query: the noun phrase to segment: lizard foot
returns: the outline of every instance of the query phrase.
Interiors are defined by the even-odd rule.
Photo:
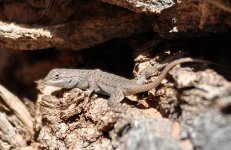
[[[122,107],[124,106],[120,103],[113,102],[109,100],[108,102],[108,106],[109,106],[111,111],[118,113],[126,113],[126,111],[125,107]]]

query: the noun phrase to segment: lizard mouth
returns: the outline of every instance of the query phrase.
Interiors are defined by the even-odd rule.
[[[49,85],[50,83],[49,84],[48,80],[44,79],[42,81],[43,84]]]
[[[46,85],[49,85],[53,84],[49,79],[45,77],[42,81],[42,83]]]

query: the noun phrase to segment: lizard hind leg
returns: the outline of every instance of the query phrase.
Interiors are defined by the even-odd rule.
[[[123,113],[121,112],[125,113],[126,111],[126,110],[122,104],[120,103],[124,98],[125,97],[122,91],[123,90],[117,89],[115,89],[113,93],[111,93],[108,103],[108,105],[111,109],[113,111],[119,113]]]
[[[118,108],[118,105],[120,105],[120,103],[124,98],[125,97],[122,90],[118,88],[113,87],[109,87],[105,85],[101,84],[98,84],[99,88],[104,92],[108,94],[110,97],[109,96],[108,106],[112,108]]]
[[[118,89],[114,89],[116,90],[112,93],[111,93],[108,104],[110,108],[111,107],[114,108],[118,107],[119,104],[120,106],[120,103],[124,98],[125,97],[122,91],[123,90]]]

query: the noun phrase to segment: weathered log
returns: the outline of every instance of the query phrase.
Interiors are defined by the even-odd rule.
[[[123,7],[136,12],[138,13],[153,14],[158,14],[162,11],[171,7],[176,3],[172,0],[162,0],[158,1],[154,0],[149,0],[145,1],[141,0],[108,0],[100,0],[104,2],[105,2],[122,7]]]
[[[145,16],[131,12],[126,11],[121,9],[115,9],[111,10],[111,7],[107,5],[103,5],[99,2],[92,1],[91,5],[95,5],[93,9],[89,9],[88,13],[85,10],[86,4],[90,3],[86,1],[80,4],[76,2],[70,6],[66,7],[61,11],[68,11],[73,10],[66,15],[58,11],[59,7],[57,9],[54,5],[57,3],[48,6],[43,10],[44,14],[39,16],[38,14],[36,15],[40,18],[37,20],[33,20],[33,15],[29,14],[25,19],[17,20],[16,21],[18,14],[14,12],[9,12],[8,9],[18,7],[21,11],[25,11],[27,13],[25,9],[35,9],[25,2],[19,2],[18,1],[19,5],[15,5],[11,3],[6,3],[4,9],[6,20],[17,23],[12,23],[0,22],[0,43],[1,47],[12,49],[25,50],[32,50],[50,48],[54,47],[61,49],[69,49],[78,50],[91,47],[109,40],[116,38],[127,37],[133,34],[138,34],[143,32],[152,31],[152,22]],[[47,14],[49,18],[50,17],[56,17],[54,18],[50,18],[50,24],[41,24],[37,21],[42,20]],[[71,17],[71,15],[78,19],[68,20],[70,21],[64,19]],[[57,13],[57,10],[59,15],[53,16],[49,16],[49,14]],[[32,22],[37,24],[36,26],[28,25]],[[74,7],[78,7],[78,9],[74,11]],[[94,13],[94,16],[91,14]],[[38,13],[40,12],[33,12]]]
[[[142,111],[136,108],[133,108],[128,105],[123,105],[127,110],[126,112],[120,113],[115,112],[108,107],[106,99],[100,98],[91,98],[91,101],[82,90],[74,89],[68,92],[65,90],[54,93],[54,96],[43,96],[39,103],[40,111],[39,111],[42,117],[42,125],[38,137],[39,142],[41,143],[41,147],[51,149],[55,149],[59,148],[66,149],[114,149],[112,148],[120,149],[151,149],[184,149],[188,148],[192,149],[192,145],[186,140],[181,141],[179,138],[179,124],[172,122],[167,119],[163,119],[159,113],[154,108],[147,109]],[[183,147],[184,143],[188,143],[186,147]],[[56,94],[62,96],[58,99]]]
[[[0,119],[0,148],[3,149],[10,149],[28,147],[27,142],[31,141],[34,134],[33,129],[33,119],[27,108],[22,101],[5,88],[1,85],[0,86],[0,102],[1,106]]]
[[[41,88],[44,93],[38,103],[39,111],[42,119],[41,128],[38,140],[44,148],[54,149],[58,147],[76,149],[132,149],[183,149],[191,149],[200,147],[203,149],[212,148],[205,143],[207,142],[213,142],[213,146],[217,148],[221,142],[224,149],[229,149],[229,143],[228,142],[229,136],[223,137],[219,136],[219,141],[215,136],[228,130],[229,123],[228,118],[223,117],[222,126],[226,129],[219,129],[217,122],[213,122],[215,127],[206,126],[205,131],[200,133],[201,125],[205,119],[201,122],[192,126],[192,124],[188,124],[188,120],[196,121],[199,114],[206,115],[207,119],[211,120],[213,116],[208,116],[205,112],[211,110],[217,112],[221,117],[223,112],[216,108],[218,104],[213,99],[219,95],[229,95],[230,88],[230,84],[213,71],[205,68],[209,68],[209,64],[187,64],[182,67],[177,66],[171,71],[169,76],[163,81],[164,85],[161,85],[156,89],[150,91],[148,99],[143,100],[139,97],[135,99],[139,102],[132,102],[126,98],[118,107],[121,107],[127,111],[119,113],[114,111],[107,104],[107,97],[96,94],[89,98],[84,92],[78,89],[53,91]],[[197,139],[210,134],[214,134],[203,140]],[[138,56],[137,62],[142,62],[143,58]],[[193,66],[201,71],[195,71],[189,66]],[[222,107],[227,107],[229,103],[225,102]],[[167,116],[173,120],[164,119],[163,116]],[[148,66],[148,62],[144,61],[144,66]],[[143,67],[136,66],[141,71]],[[160,114],[153,108],[158,108]],[[194,134],[199,135],[193,138]],[[73,137],[78,137],[73,141]],[[220,85],[215,87],[216,83]],[[179,124],[176,122],[179,118]],[[210,130],[217,129],[213,132]],[[200,141],[204,143],[197,143]],[[203,124],[207,125],[207,122]]]

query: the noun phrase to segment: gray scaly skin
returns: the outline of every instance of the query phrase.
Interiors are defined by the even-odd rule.
[[[122,77],[96,69],[97,70],[75,69],[54,69],[50,71],[43,81],[46,85],[49,85],[64,88],[79,88],[83,90],[87,90],[88,95],[89,95],[93,92],[99,93],[110,96],[109,101],[110,102],[119,104],[118,103],[123,100],[125,96],[127,96],[142,92],[148,91],[152,89],[157,87],[165,77],[167,74],[175,65],[188,62],[197,62],[208,63],[208,61],[196,59],[188,58],[182,58],[173,61],[166,66],[158,78],[154,81],[150,83],[146,84],[140,84],[135,81],[137,80],[130,80],[126,78]]]

